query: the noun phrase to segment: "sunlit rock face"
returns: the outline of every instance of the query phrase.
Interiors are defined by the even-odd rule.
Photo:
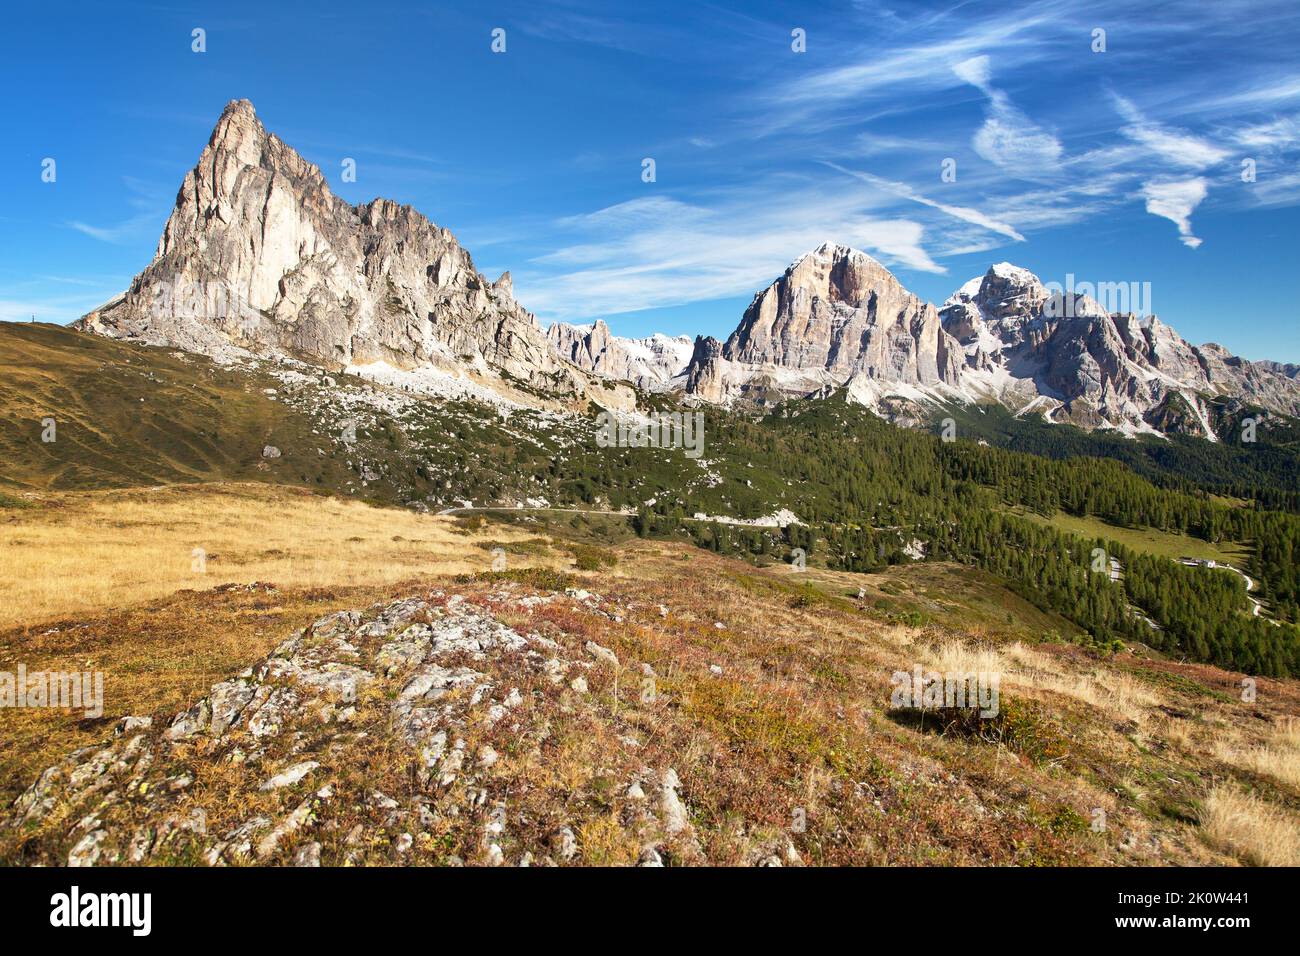
[[[515,301],[508,272],[494,282],[477,271],[469,254],[451,234],[412,208],[382,198],[354,207],[333,194],[320,170],[263,127],[248,101],[228,103],[196,165],[186,176],[152,262],[123,294],[78,322],[83,330],[213,354],[236,347],[259,353],[283,354],[332,369],[383,362],[402,370],[432,366],[460,374],[512,379],[549,392],[597,398],[607,405],[629,406],[632,392],[597,381],[557,357],[533,315]]]

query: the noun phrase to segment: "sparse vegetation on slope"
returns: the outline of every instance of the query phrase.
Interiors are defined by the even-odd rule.
[[[29,669],[92,666],[108,672],[105,715],[96,722],[58,711],[4,711],[5,778],[14,795],[75,748],[107,740],[154,754],[147,768],[133,758],[104,774],[95,816],[68,771],[101,751],[85,750],[21,806],[0,847],[10,862],[132,859],[155,863],[285,862],[318,854],[323,863],[611,863],[1142,863],[1270,862],[1235,824],[1217,823],[1214,781],[1254,793],[1249,809],[1258,826],[1296,825],[1300,796],[1285,768],[1263,757],[1288,745],[1282,729],[1298,704],[1295,684],[1260,680],[1255,702],[1242,702],[1237,673],[1043,641],[1052,620],[989,580],[945,590],[936,574],[965,581],[962,567],[920,563],[877,574],[762,568],[665,542],[623,539],[612,567],[582,572],[569,544],[520,515],[514,528],[489,521],[469,537],[444,517],[448,535],[427,538],[432,560],[477,562],[478,570],[454,580],[437,573],[388,584],[192,590],[71,620],[41,632],[13,628],[0,635],[6,661],[25,661]],[[442,696],[426,732],[446,731],[439,754],[462,753],[456,764],[429,764],[395,733],[398,705],[417,665],[397,652],[418,636],[404,625],[365,629],[406,596],[422,600],[437,627],[509,628],[520,650],[436,659],[449,674],[462,665],[486,676],[487,694]],[[352,608],[345,632],[323,621],[285,661],[313,653],[265,687],[296,692],[253,722],[252,712],[219,732],[205,724],[162,736],[174,718],[310,621]],[[986,725],[967,714],[900,712],[891,701],[891,675],[914,667],[1001,672],[1001,715]],[[383,675],[348,704],[304,681],[338,652],[338,663]],[[250,506],[216,489],[195,520],[217,529]],[[505,572],[490,571],[492,541],[522,544]],[[128,713],[154,721],[113,739],[110,730]],[[308,495],[299,500],[328,522],[338,503]],[[160,505],[157,522],[166,526],[168,490],[156,490]],[[545,663],[553,657],[564,665],[558,684]]]

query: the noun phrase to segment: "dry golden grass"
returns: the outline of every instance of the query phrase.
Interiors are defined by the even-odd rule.
[[[1006,670],[1006,663],[1001,655],[990,647],[974,646],[955,639],[947,639],[941,643],[936,652],[930,656],[929,663],[932,668],[942,673],[951,674],[984,673],[1000,673]]]
[[[1091,666],[1084,670],[1063,656],[1046,653],[1016,642],[998,648],[979,642],[948,637],[944,639],[934,651],[925,656],[928,666],[942,673],[1000,673],[1006,685],[1024,691],[1042,691],[1066,696],[1095,708],[1110,719],[1138,721],[1145,719],[1150,709],[1162,703],[1164,699],[1144,683],[1119,671]]]
[[[35,507],[0,511],[0,630],[156,599],[184,589],[207,590],[226,583],[271,582],[282,588],[376,585],[423,575],[441,576],[488,569],[493,556],[477,543],[489,541],[488,534],[466,535],[453,519],[317,496],[301,489],[255,484],[208,484],[42,496]],[[497,528],[490,537],[505,543],[525,538],[520,532]],[[203,572],[196,571],[196,548],[206,555]],[[529,565],[568,564],[530,556]]]
[[[811,821],[797,848],[809,863],[1205,863],[1245,855],[1250,828],[1217,797],[1201,838],[1189,819],[1205,779],[1225,772],[1208,739],[1239,752],[1294,749],[1294,730],[1262,739],[1260,716],[1277,723],[1298,708],[1294,682],[1269,682],[1256,708],[1228,694],[1238,676],[1202,666],[1102,657],[1076,646],[1035,643],[994,620],[910,626],[892,611],[912,609],[906,587],[887,609],[852,599],[849,575],[813,601],[779,568],[765,570],[675,544],[633,540],[620,549],[618,567],[577,578],[608,602],[594,610],[565,599],[501,612],[504,622],[549,636],[583,657],[586,639],[616,651],[623,668],[594,667],[589,697],[560,693],[523,666],[496,676],[537,704],[521,725],[527,741],[505,724],[465,728],[470,751],[489,743],[501,756],[491,773],[520,796],[529,825],[516,838],[571,822],[586,859],[632,863],[639,847],[617,823],[629,806],[623,788],[636,767],[676,768],[709,861],[743,863],[788,830],[792,809],[803,808]],[[318,615],[440,587],[486,602],[501,588],[533,589],[497,579],[455,583],[456,572],[488,570],[491,542],[507,543],[513,565],[571,566],[563,547],[497,524],[468,535],[455,521],[363,507],[281,488],[226,486],[54,496],[41,508],[0,514],[0,543],[24,536],[27,555],[50,555],[59,583],[18,596],[11,569],[44,567],[6,554],[4,596],[74,622],[0,630],[0,660],[64,670],[88,662],[110,674],[104,721],[87,726],[75,715],[41,711],[0,711],[0,797],[9,798],[68,750],[103,738],[121,713],[175,713]],[[1017,733],[1044,735],[1020,751],[890,718],[890,674],[918,663],[946,672],[1000,671]],[[400,787],[405,757],[376,747],[355,765],[327,765],[346,794]],[[481,852],[450,822],[421,835],[427,859]],[[222,807],[216,796],[237,790],[214,776],[201,778],[214,827],[239,819],[266,797],[245,793],[249,806]],[[93,563],[78,582],[77,541],[134,567],[134,579]],[[188,568],[196,534],[216,557],[196,584]],[[274,581],[276,592],[215,591],[219,581]],[[1244,820],[1287,820],[1286,812],[1255,799]],[[932,592],[965,568],[918,568]],[[658,696],[645,703],[637,661],[654,666]],[[1113,828],[1093,835],[1086,824],[1095,807],[1106,808]],[[1227,764],[1230,785],[1255,784],[1249,766]],[[979,579],[989,607],[1005,597]],[[1148,742],[1159,733],[1169,744],[1156,752]],[[904,568],[889,580],[907,586]]]
[[[7,803],[39,770],[72,749],[101,740],[112,721],[126,714],[174,713],[207,692],[210,685],[262,657],[292,631],[325,614],[386,599],[459,573],[489,570],[493,556],[484,545],[529,543],[508,558],[512,566],[566,566],[569,558],[539,545],[536,539],[500,525],[469,534],[452,519],[322,497],[297,489],[258,484],[221,484],[38,496],[33,507],[0,511],[0,669],[105,672],[104,717],[86,721],[81,711],[0,708],[0,803]],[[191,551],[198,546],[208,552],[206,574],[191,571]],[[274,591],[217,590],[223,584],[274,583]]]
[[[1228,852],[1253,865],[1272,866],[1300,866],[1300,818],[1235,787],[1226,785],[1213,788],[1206,798],[1201,820],[1207,838]]]
[[[1250,746],[1220,742],[1215,746],[1215,755],[1229,765],[1275,779],[1300,791],[1300,722],[1293,718],[1277,726],[1262,743]]]
[[[1148,716],[1150,709],[1160,705],[1165,700],[1148,685],[1118,670],[1093,666],[1083,669],[1068,664],[1062,657],[1045,653],[1017,642],[1006,647],[1004,653],[1011,662],[1008,680],[1020,686],[1065,695],[1097,709],[1113,719],[1140,722]]]

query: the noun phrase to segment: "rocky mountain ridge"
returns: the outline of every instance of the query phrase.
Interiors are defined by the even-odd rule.
[[[588,326],[578,326],[556,322],[547,331],[548,340],[561,357],[583,369],[608,378],[631,382],[645,391],[661,391],[670,387],[673,379],[684,372],[693,353],[693,341],[687,336],[672,337],[659,333],[637,339],[614,336],[603,319]]]
[[[849,397],[896,419],[915,421],[939,404],[997,401],[1018,414],[1031,413],[1089,428],[1114,428],[1126,433],[1180,431],[1215,440],[1204,399],[1223,396],[1290,416],[1300,415],[1300,389],[1288,366],[1240,359],[1216,345],[1193,346],[1157,317],[1109,311],[1091,296],[1049,289],[1035,274],[1001,262],[961,286],[938,310],[909,293],[889,271],[865,253],[827,242],[793,263],[779,279],[757,294],[727,342],[699,337],[685,377],[686,393],[716,404],[745,399],[763,402],[846,389]]]
[[[845,388],[848,396],[903,424],[921,421],[942,404],[997,401],[1014,412],[1131,434],[1175,430],[1215,439],[1205,399],[1223,397],[1285,415],[1300,416],[1300,381],[1296,366],[1243,360],[1214,344],[1193,346],[1155,316],[1108,310],[1090,296],[1050,290],[1033,272],[1002,262],[961,286],[939,309],[909,292],[885,266],[863,252],[828,241],[800,258],[752,301],[727,341],[654,335],[640,340],[615,337],[603,320],[586,327],[557,323],[547,330],[515,299],[509,273],[489,281],[452,234],[411,208],[381,198],[354,207],[333,194],[320,170],[263,127],[247,100],[228,103],[197,164],[186,176],[151,263],[120,296],[78,320],[80,330],[226,358],[243,354],[290,357],[333,371],[350,371],[405,390],[454,397],[485,394],[524,406],[576,410],[593,404],[625,412],[636,407],[636,391],[682,391],[691,399],[720,404],[825,395]]]
[[[195,167],[186,175],[152,261],[122,294],[79,320],[78,329],[217,356],[249,352],[294,357],[332,370],[391,369],[486,383],[506,396],[535,403],[537,391],[561,401],[590,398],[607,407],[631,408],[635,401],[631,390],[591,376],[556,357],[535,317],[516,301],[508,272],[493,282],[481,274],[449,230],[439,227],[411,207],[380,199],[354,207],[333,194],[320,170],[264,128],[248,100],[228,103]]]

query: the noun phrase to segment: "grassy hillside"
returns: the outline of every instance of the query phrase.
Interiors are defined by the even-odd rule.
[[[97,669],[106,672],[106,710],[99,720],[56,710],[0,710],[0,796],[10,799],[73,748],[108,740],[120,716],[153,714],[157,758],[119,799],[98,800],[107,853],[145,825],[158,827],[151,863],[197,863],[236,828],[289,820],[304,799],[314,809],[300,829],[256,859],[283,863],[313,840],[324,863],[492,863],[482,834],[503,806],[507,823],[496,842],[505,862],[635,863],[650,845],[671,864],[750,863],[775,855],[787,864],[1179,864],[1300,862],[1300,739],[1288,719],[1300,706],[1296,682],[1259,681],[1257,700],[1242,702],[1237,673],[1040,641],[1043,627],[1057,624],[988,578],[951,565],[914,564],[866,575],[757,566],[670,543],[629,539],[603,548],[602,569],[585,572],[567,539],[483,520],[358,513],[354,504],[251,485],[50,496],[8,517],[4,534],[22,538],[30,566],[63,567],[64,537],[82,532],[106,549],[115,502],[129,519],[130,534],[117,536],[118,560],[133,564],[137,591],[122,590],[107,549],[83,568],[82,606],[41,627],[0,628],[0,668]],[[441,697],[466,760],[462,770],[425,785],[409,751],[392,733],[396,688],[364,693],[343,724],[330,716],[342,703],[301,715],[277,734],[243,729],[173,745],[156,739],[172,715],[269,652],[296,628],[331,612],[354,608],[370,621],[376,603],[416,595],[443,614],[457,604],[546,645],[542,655],[461,656],[491,680],[492,698]],[[976,722],[895,708],[889,677],[917,665],[943,672],[994,671],[1003,675],[1000,716]],[[57,788],[38,825],[0,827],[0,861],[61,863],[85,835],[76,826],[90,808]],[[139,561],[141,541],[169,552],[180,539],[223,540],[264,534],[266,546],[251,565],[236,561],[197,588],[162,560]],[[665,806],[637,794],[675,769],[682,829],[658,830]],[[309,759],[316,765],[305,783],[259,790],[260,781]],[[352,560],[314,563],[313,539],[330,552],[353,546]],[[353,639],[346,659],[370,664],[373,638]],[[398,541],[396,567],[383,567],[391,528],[419,547]],[[494,541],[511,551],[506,572],[489,571]],[[513,688],[520,691],[506,721],[488,711]],[[548,680],[547,658],[573,662],[563,683]],[[357,542],[338,542],[340,518],[354,519]],[[202,813],[203,829],[176,829],[173,821]],[[572,856],[555,841],[561,827],[572,833]],[[333,646],[322,624],[311,653]],[[5,603],[24,597],[5,574]],[[655,676],[655,694],[644,694],[645,665]],[[273,686],[308,691],[287,675]],[[374,646],[403,646],[395,632]]]
[[[1048,518],[1018,508],[1014,513],[1065,532],[1090,539],[1104,539],[1117,542],[1131,549],[1176,560],[1183,556],[1229,563],[1242,568],[1250,556],[1247,545],[1225,542],[1214,544],[1193,536],[1145,528],[1139,529],[1121,527],[1094,517],[1073,516],[1060,511]]]
[[[421,574],[447,575],[482,569],[490,557],[481,545],[499,545],[508,551],[529,537],[521,532],[496,534],[493,538],[468,534],[458,521],[314,494],[299,488],[225,482],[103,492],[41,493],[23,498],[26,508],[0,510],[0,627],[38,628],[51,621],[94,610],[140,603],[187,589],[204,590],[231,583],[268,582],[282,587],[305,588],[347,582],[353,585],[387,584]]]
[[[0,407],[5,456],[0,462],[0,508],[9,509],[32,489],[101,488],[234,479],[298,485],[363,501],[437,511],[464,504],[635,511],[638,536],[692,541],[711,550],[766,561],[788,561],[795,548],[805,551],[812,566],[855,572],[880,571],[920,553],[998,574],[1023,598],[1087,631],[1099,646],[1134,640],[1202,660],[1276,676],[1300,671],[1300,632],[1249,617],[1251,608],[1237,591],[1219,587],[1198,603],[1180,597],[1206,590],[1170,560],[1127,559],[1123,593],[1088,577],[1078,534],[1024,519],[1002,520],[1008,507],[1041,514],[1101,515],[1121,526],[1183,531],[1210,541],[1251,541],[1248,567],[1273,617],[1290,623],[1300,617],[1300,577],[1292,556],[1300,546],[1300,518],[1290,513],[1217,504],[1201,490],[1159,488],[1117,463],[1084,456],[1057,461],[899,429],[842,400],[792,402],[759,414],[704,408],[705,455],[691,459],[675,449],[600,447],[592,419],[462,400],[444,401],[288,362],[248,362],[228,369],[192,356],[79,335],[54,326],[0,326],[7,372]],[[757,520],[785,508],[802,522],[780,530],[693,519],[696,513]],[[48,418],[59,428],[56,442],[41,441],[42,422]],[[1160,626],[1156,633],[1130,609],[1137,605]],[[279,456],[263,457],[267,444],[280,450]]]
[[[311,434],[311,421],[265,392],[279,384],[271,378],[242,370],[224,369],[201,356],[123,343],[53,325],[0,323],[0,483],[15,488],[59,490],[109,488],[219,479],[260,480],[336,486],[345,480],[346,466],[331,456],[318,456],[319,439]],[[42,441],[45,419],[55,420],[55,441]],[[263,459],[262,450],[270,444],[285,452],[279,460]]]

